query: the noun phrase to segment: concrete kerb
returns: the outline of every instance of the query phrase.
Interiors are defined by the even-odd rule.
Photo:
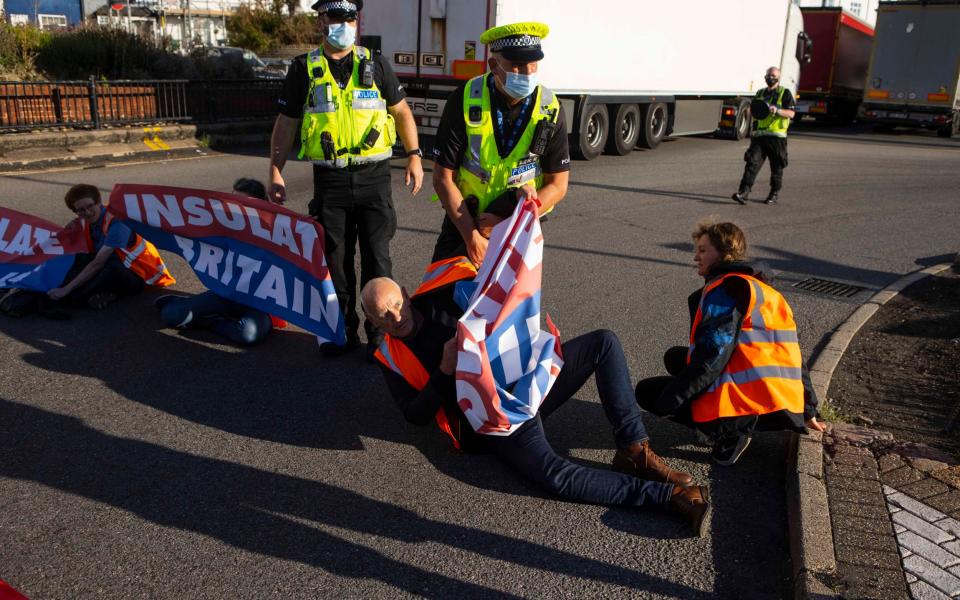
[[[830,576],[836,569],[836,560],[826,486],[823,474],[823,454],[822,435],[816,431],[807,435],[791,434],[786,485],[791,556],[793,567],[795,598],[820,600],[840,597],[817,576]],[[846,321],[834,330],[827,344],[810,365],[810,374],[814,388],[821,401],[826,401],[831,378],[852,338],[878,310],[907,287],[926,277],[934,275],[952,267],[950,263],[937,265],[906,275],[877,293],[852,313]]]

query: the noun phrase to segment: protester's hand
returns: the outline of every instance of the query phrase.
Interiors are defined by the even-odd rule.
[[[805,424],[808,429],[821,432],[827,431],[824,423],[819,422],[815,416],[807,420]]]
[[[66,296],[67,296],[68,292],[64,287],[60,287],[49,290],[47,293],[48,297],[55,301],[60,300]]]
[[[443,356],[439,367],[442,372],[447,375],[453,375],[456,369],[458,353],[458,347],[457,338],[453,337],[445,343],[443,350]]]
[[[478,230],[474,230],[469,241],[468,239],[466,245],[468,257],[475,266],[481,267],[487,249],[488,241]]]
[[[424,174],[422,163],[422,159],[416,155],[408,157],[405,176],[405,185],[410,186],[412,181],[411,195],[415,195],[421,190]]]
[[[493,228],[505,219],[502,218],[493,214],[484,212],[477,216],[476,222],[477,229],[483,237],[489,239]]]
[[[268,198],[270,201],[281,205],[285,203],[286,199],[285,181],[280,173],[276,171],[271,177],[268,193]]]

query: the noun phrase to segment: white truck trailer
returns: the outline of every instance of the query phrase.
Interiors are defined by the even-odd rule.
[[[942,138],[960,134],[960,2],[956,0],[925,0],[921,1],[880,2],[874,45],[862,108],[862,119],[882,127],[904,126],[934,129]]]
[[[767,67],[779,66],[783,85],[796,92],[801,61],[810,59],[810,42],[803,32],[801,10],[789,0],[675,0],[665,3],[618,0],[587,4],[579,0],[391,0],[366,3],[359,19],[361,43],[382,51],[405,84],[422,136],[434,134],[447,97],[462,80],[486,71],[487,48],[479,43],[481,33],[488,28],[513,22],[542,21],[552,29],[542,44],[546,57],[539,65],[540,81],[558,94],[564,107],[573,155],[591,160],[604,151],[624,156],[636,147],[655,148],[665,136],[712,133],[740,140],[750,132],[749,100],[762,85]]]

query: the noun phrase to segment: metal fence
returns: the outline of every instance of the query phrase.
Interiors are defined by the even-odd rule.
[[[0,132],[52,127],[99,128],[105,125],[116,125],[184,121],[206,123],[269,118],[277,114],[277,102],[282,86],[282,80],[233,80],[213,81],[153,80],[91,81],[22,82],[0,82]]]

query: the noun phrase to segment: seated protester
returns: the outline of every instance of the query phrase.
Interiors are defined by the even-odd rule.
[[[155,247],[107,212],[102,204],[99,190],[93,185],[81,184],[69,188],[64,199],[66,206],[79,217],[67,227],[80,225],[87,239],[89,254],[78,254],[61,287],[50,290],[47,295],[58,306],[88,306],[95,309],[102,309],[120,297],[138,294],[146,285],[165,286],[172,285],[175,281],[166,268]]]
[[[276,327],[285,327],[286,323],[263,312],[218,295],[211,290],[191,297],[167,295],[156,298],[155,304],[165,325],[176,329],[199,328],[211,330],[237,344],[246,345],[259,344],[269,333],[276,322]],[[265,188],[261,182],[253,179],[241,178],[234,183],[233,192],[262,200],[267,200]]]
[[[755,430],[790,430],[805,433],[808,429],[825,430],[816,418],[818,402],[799,348],[796,326],[791,309],[782,295],[770,286],[759,266],[744,262],[746,242],[743,232],[733,223],[704,223],[693,232],[697,273],[705,278],[706,285],[688,298],[691,323],[690,347],[674,347],[667,351],[664,360],[668,375],[640,380],[635,389],[636,399],[642,408],[656,415],[668,417],[700,431],[713,443],[712,459],[720,465],[733,465],[746,449]]]
[[[409,422],[424,426],[434,419],[460,449],[469,452],[490,452],[540,486],[575,501],[609,505],[668,507],[683,516],[698,535],[705,535],[711,510],[708,488],[694,485],[691,475],[670,469],[652,449],[638,409],[631,394],[628,369],[618,338],[610,331],[595,331],[562,344],[564,364],[538,414],[508,435],[477,435],[457,403],[455,376],[457,357],[456,327],[463,310],[454,301],[455,278],[440,272],[439,265],[462,270],[459,279],[472,279],[476,272],[465,256],[436,263],[430,267],[431,277],[412,298],[393,279],[379,278],[369,281],[361,293],[361,305],[366,315],[386,336],[376,355],[391,394]],[[549,444],[541,421],[573,396],[595,374],[602,405],[614,429],[617,445],[612,471],[585,467],[559,456]]]

